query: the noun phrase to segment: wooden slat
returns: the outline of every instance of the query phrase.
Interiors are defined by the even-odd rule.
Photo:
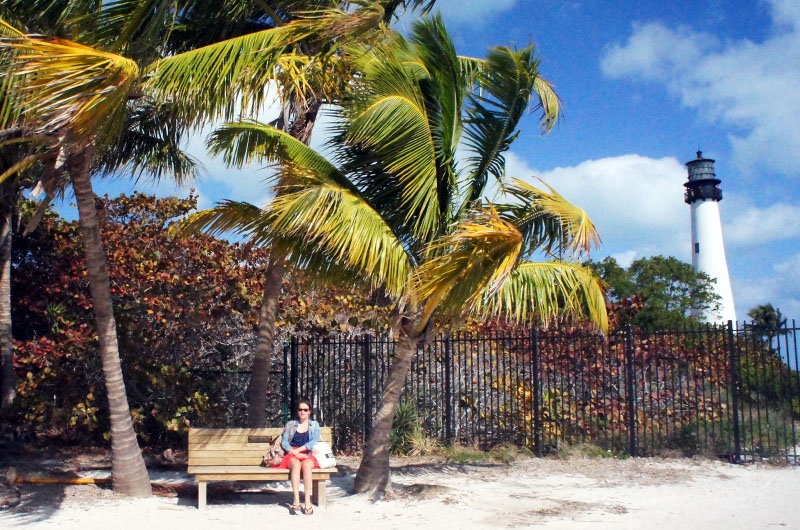
[[[269,447],[269,443],[248,443],[248,437],[264,437],[273,438],[282,433],[282,428],[260,428],[256,429],[246,428],[222,429],[195,428],[190,430],[189,435],[188,457],[190,470],[197,467],[209,466],[218,467],[219,470],[214,471],[215,475],[237,475],[252,473],[263,475],[276,472],[286,474],[283,470],[272,471],[260,466],[263,455]],[[332,429],[328,427],[321,427],[321,439],[330,444],[332,440]]]
[[[248,466],[244,465],[232,466],[226,466],[206,465],[204,466],[189,466],[188,471],[189,474],[195,474],[199,475],[212,473],[215,474],[234,473],[239,474],[260,474],[264,475],[277,474],[287,474],[288,470],[268,468],[257,466]],[[337,468],[330,468],[314,469],[312,474],[325,473],[333,473],[337,472]]]
[[[192,428],[189,432],[189,444],[208,443],[240,443],[247,444],[248,436],[257,436],[273,438],[283,432],[283,428],[271,428],[249,429],[241,428],[227,429]],[[330,444],[332,443],[332,429],[329,427],[320,427],[320,433],[321,439]]]
[[[222,474],[212,474],[196,475],[197,480],[201,482],[222,481],[285,481],[289,480],[288,472],[283,475],[267,475],[245,474],[232,474],[224,473]],[[313,480],[330,480],[330,473],[326,473],[313,474]]]
[[[237,450],[223,450],[211,449],[195,450],[190,453],[190,458],[193,457],[209,458],[216,457],[224,458],[231,457],[243,457],[258,458],[259,462],[264,453],[264,450],[254,449],[243,449],[241,448]]]
[[[218,456],[206,457],[205,458],[189,456],[189,466],[257,466],[261,464],[261,455],[256,456],[230,456],[222,457]]]
[[[267,428],[226,428],[222,429],[214,428],[191,428],[189,432],[192,435],[212,435],[220,433],[246,435],[261,435],[278,434],[283,431],[283,427],[271,427]]]
[[[188,448],[189,452],[201,450],[217,450],[221,451],[238,450],[258,450],[264,452],[269,448],[270,444],[264,443],[255,444],[253,443],[245,443],[227,442],[219,443],[212,441],[206,441],[201,443],[189,443]]]

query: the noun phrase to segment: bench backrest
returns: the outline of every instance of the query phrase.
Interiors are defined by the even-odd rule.
[[[282,434],[283,428],[237,428],[227,429],[193,428],[189,430],[188,445],[188,466],[225,465],[237,466],[246,465],[260,466],[264,454],[274,437]],[[332,446],[332,433],[330,427],[321,427],[321,439]]]

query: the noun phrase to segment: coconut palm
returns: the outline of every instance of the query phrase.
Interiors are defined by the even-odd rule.
[[[36,142],[43,146],[36,154],[37,160],[47,166],[41,186],[48,192],[37,213],[41,214],[55,191],[64,186],[68,179],[76,198],[87,267],[87,273],[96,321],[110,414],[112,450],[112,479],[115,490],[128,495],[145,496],[151,493],[149,478],[134,431],[123,380],[108,276],[92,187],[92,175],[104,165],[98,163],[112,146],[122,148],[125,155],[116,156],[114,161],[135,171],[166,165],[183,175],[194,166],[173,143],[174,136],[158,136],[166,130],[150,128],[151,135],[143,134],[144,127],[137,115],[152,113],[157,110],[151,101],[141,96],[132,97],[139,74],[139,65],[133,59],[107,51],[98,45],[103,39],[97,36],[112,25],[116,32],[127,27],[108,18],[118,6],[110,5],[107,11],[82,10],[63,22],[54,33],[68,34],[98,47],[90,46],[62,38],[37,35],[21,35],[3,42],[4,50],[15,55],[5,81],[10,81],[21,110],[20,128],[24,130],[22,139]],[[4,15],[24,14],[31,4],[19,5],[17,11],[6,1]],[[4,173],[2,178],[6,180],[16,175],[20,167]],[[140,24],[137,29],[148,29],[148,24]],[[134,39],[124,45],[133,47]],[[47,10],[39,21],[47,18]]]
[[[203,23],[187,17],[210,6],[204,1],[165,5],[161,0],[118,0],[114,2],[49,0],[5,0],[2,15],[22,21],[34,14],[37,21],[55,20],[58,37],[35,35],[17,36],[2,43],[3,49],[13,52],[16,58],[8,75],[20,101],[27,138],[43,141],[48,148],[36,156],[50,163],[52,179],[44,184],[52,190],[54,180],[68,174],[77,203],[106,382],[112,429],[112,476],[115,490],[130,495],[150,495],[149,481],[132,426],[120,365],[113,310],[91,183],[92,172],[122,165],[133,171],[151,171],[167,162],[177,174],[193,165],[179,150],[166,145],[180,136],[173,131],[186,129],[185,124],[200,125],[221,116],[231,117],[243,108],[258,109],[264,101],[269,81],[307,67],[312,61],[286,55],[284,51],[329,25],[331,17],[349,20],[348,13],[340,11],[285,24],[280,14],[303,3],[299,1],[222,1],[213,12],[222,18],[248,12],[246,7],[260,6],[260,18],[278,26],[205,47],[202,53],[184,52],[162,59],[159,54],[180,49],[180,42],[197,42],[197,38],[169,39],[179,19],[184,30]],[[195,75],[212,71],[215,77],[211,85],[200,83]],[[349,24],[332,37],[342,38],[362,27]],[[294,75],[293,88],[301,94],[305,87],[303,75]],[[181,97],[182,81],[188,81],[190,97]],[[166,79],[172,98],[157,90]],[[126,143],[151,150],[147,153],[124,147]],[[19,167],[0,176],[0,182],[8,179]],[[206,19],[209,28],[220,18]],[[155,81],[151,86],[143,83],[149,76]],[[208,60],[198,62],[204,52]],[[198,87],[208,93],[196,93]]]
[[[182,102],[201,117],[230,117],[231,103],[241,96],[244,105],[254,112],[263,104],[268,81],[276,81],[280,87],[281,113],[272,125],[308,145],[321,105],[339,100],[353,74],[353,66],[344,43],[358,42],[364,45],[383,39],[386,25],[398,10],[421,7],[424,13],[433,5],[434,0],[366,0],[360,1],[320,0],[294,3],[286,6],[280,19],[284,24],[276,30],[259,32],[207,46],[160,63],[149,81],[149,86],[163,97]],[[255,349],[251,368],[252,374],[247,390],[247,422],[252,428],[266,425],[266,402],[270,367],[276,335],[278,303],[286,267],[286,245],[273,244],[264,274],[264,287]],[[343,10],[353,3],[358,9]]]
[[[560,255],[577,257],[599,241],[587,214],[553,191],[506,178],[503,155],[517,135],[517,123],[532,99],[542,111],[543,130],[550,130],[558,116],[558,99],[549,84],[540,77],[532,49],[493,48],[485,60],[459,58],[439,18],[418,22],[409,41],[396,35],[387,44],[360,51],[358,84],[341,106],[339,132],[331,143],[335,164],[277,128],[256,122],[232,123],[215,132],[209,143],[232,163],[254,160],[279,163],[277,188],[281,191],[265,210],[230,200],[186,220],[186,225],[212,232],[234,230],[250,237],[253,244],[281,243],[290,248],[289,261],[338,283],[357,280],[384,291],[394,302],[392,329],[399,343],[386,380],[385,389],[355,482],[355,491],[378,495],[390,487],[388,442],[393,418],[411,361],[419,345],[432,336],[438,323],[473,315],[503,315],[513,320],[551,322],[561,317],[588,318],[604,331],[607,325],[602,283],[576,261],[551,259]],[[483,198],[490,177],[497,180],[505,199],[492,204]],[[456,155],[459,146],[466,150],[466,158]],[[533,256],[548,258],[544,261],[528,261]]]
[[[15,20],[30,20],[37,35],[23,35],[6,22],[1,23],[11,37],[2,43],[5,54],[13,56],[5,83],[9,84],[22,116],[15,128],[5,130],[3,134],[22,134],[20,140],[37,143],[37,152],[0,175],[4,186],[35,161],[45,166],[39,182],[46,194],[27,229],[31,229],[54,196],[70,183],[78,203],[79,221],[86,254],[87,275],[92,296],[110,412],[112,451],[112,479],[115,490],[128,495],[143,496],[150,494],[150,483],[133,428],[121,371],[114,316],[104,254],[95,207],[91,180],[93,174],[125,171],[135,176],[145,173],[157,178],[166,172],[178,179],[191,176],[195,164],[179,147],[184,124],[174,106],[157,102],[139,89],[141,65],[156,60],[174,20],[152,2],[131,0],[109,3],[51,1],[22,2],[10,0],[2,3],[3,15]],[[43,31],[57,37],[42,36]]]
[[[15,215],[15,207],[24,188],[31,188],[36,183],[41,181],[39,172],[33,170],[41,168],[39,163],[38,142],[20,142],[23,128],[19,127],[20,110],[17,99],[10,88],[10,83],[7,78],[0,85],[0,127],[4,132],[3,145],[0,149],[0,207],[0,408],[6,409],[11,406],[16,395],[16,387],[13,364],[13,356],[11,300],[11,269],[12,243],[14,236],[13,220]],[[0,24],[0,35],[4,37],[18,37],[23,34],[13,26],[6,24]],[[13,59],[13,54],[0,52],[0,69],[7,69]],[[4,178],[8,172],[12,178]]]

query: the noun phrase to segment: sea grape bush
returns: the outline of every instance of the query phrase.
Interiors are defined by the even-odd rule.
[[[175,238],[166,231],[168,224],[196,207],[196,197],[159,199],[139,193],[129,196],[96,199],[106,252],[126,386],[136,429],[143,442],[174,443],[191,424],[221,424],[242,411],[241,382],[215,373],[248,370],[263,285],[261,272],[268,255],[263,250],[206,236]],[[108,423],[96,333],[77,224],[50,213],[34,233],[15,242],[12,280],[15,358],[19,396],[10,421],[3,423],[17,435],[49,435],[71,440],[89,440],[108,435]],[[336,333],[358,333],[384,325],[386,309],[370,303],[368,296],[345,288],[312,286],[296,273],[285,278],[279,325],[282,333],[313,335]]]

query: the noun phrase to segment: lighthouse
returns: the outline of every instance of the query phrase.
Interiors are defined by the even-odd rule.
[[[697,158],[686,163],[688,170],[688,181],[684,184],[686,188],[685,201],[691,208],[692,263],[695,271],[705,273],[716,280],[714,288],[719,298],[719,306],[717,310],[710,310],[704,314],[697,316],[703,320],[712,323],[725,323],[729,320],[736,322],[734,302],[723,241],[722,228],[720,218],[719,203],[722,199],[721,182],[714,173],[714,160],[702,157],[702,151],[697,151]]]

